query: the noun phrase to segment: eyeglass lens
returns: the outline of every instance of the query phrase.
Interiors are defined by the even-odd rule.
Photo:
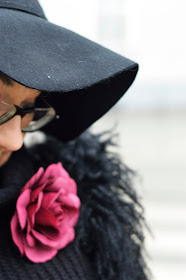
[[[21,126],[22,131],[29,132],[31,132],[41,128],[43,126],[52,120],[55,116],[55,110],[51,107],[46,108],[46,104],[45,103],[45,108],[35,108],[33,112],[30,112],[26,114],[22,117]],[[12,118],[16,113],[16,110],[14,105],[4,104],[0,103],[0,124],[2,124],[6,122]]]

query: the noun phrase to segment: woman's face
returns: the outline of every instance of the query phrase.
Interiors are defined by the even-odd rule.
[[[0,125],[0,166],[6,163],[6,162],[10,157],[13,151],[17,151],[22,147],[25,134],[21,130],[21,116],[17,115],[4,124]],[[23,108],[27,108],[33,106],[37,97],[40,95],[40,91],[33,89],[28,88],[12,80],[8,84],[4,82],[0,79],[0,101],[3,101],[9,104],[13,104]]]

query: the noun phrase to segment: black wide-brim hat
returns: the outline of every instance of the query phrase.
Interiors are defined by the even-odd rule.
[[[111,108],[127,90],[132,83],[136,75],[139,66],[134,62],[118,54],[71,31],[51,23],[47,20],[41,7],[37,0],[0,0],[0,70],[15,81],[25,86],[40,90],[45,93],[46,98],[55,109],[60,118],[53,121],[43,128],[44,131],[54,135],[64,141],[70,140],[76,137]]]

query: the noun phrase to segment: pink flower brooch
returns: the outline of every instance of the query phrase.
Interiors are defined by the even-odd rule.
[[[77,187],[75,182],[63,167],[61,163],[52,164],[45,170],[41,167],[38,171],[27,183],[21,191],[21,193],[17,200],[16,209],[11,221],[11,231],[13,240],[22,255],[26,255],[29,260],[36,263],[44,262],[50,260],[57,254],[58,250],[63,248],[75,239],[75,232],[74,227],[78,220],[79,215],[80,201],[77,195]]]

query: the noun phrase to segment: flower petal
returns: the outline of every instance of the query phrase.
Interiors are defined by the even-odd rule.
[[[27,212],[28,220],[27,220],[30,224],[31,227],[33,227],[35,223],[35,216],[38,210],[40,209],[43,197],[43,193],[42,192],[38,195],[38,198],[37,202],[30,204],[27,208]]]
[[[81,203],[79,198],[78,196],[73,194],[74,193],[69,193],[69,194],[65,196],[61,195],[60,194],[58,201],[59,199],[60,203],[66,207],[70,207],[74,208],[79,209]]]
[[[37,186],[38,181],[40,180],[44,172],[44,168],[42,167],[40,167],[38,171],[36,171],[38,172],[34,174],[31,178],[26,184],[22,190],[23,191],[26,189],[32,188],[31,189],[36,186]]]
[[[27,214],[29,223],[31,228],[34,226],[35,220],[35,215],[37,208],[37,203],[34,203],[30,204],[27,208]]]
[[[30,202],[31,200],[31,202],[35,202],[35,201],[38,197],[39,193],[41,193],[45,187],[46,186],[46,182],[45,184],[43,184],[39,186],[33,190],[32,189],[31,196]]]
[[[30,191],[31,190],[27,189],[25,191],[21,193],[17,201],[16,208],[17,208],[17,212],[20,225],[22,230],[24,229],[26,225],[27,215],[27,209],[26,209],[30,201]]]
[[[56,217],[52,212],[48,211],[48,210],[41,207],[38,211],[35,216],[35,223],[38,225],[46,226],[47,227],[51,227],[55,229],[58,229]]]
[[[52,248],[56,248],[56,247],[58,243],[58,238],[57,240],[53,240],[49,238],[41,233],[33,229],[32,228],[32,233],[33,235],[38,241],[44,245],[48,245],[47,246]]]
[[[68,245],[68,244],[74,240],[75,236],[75,232],[74,228],[68,228],[68,230],[64,232],[62,232],[62,235],[58,242],[58,244],[56,248],[58,249],[58,250],[63,248]]]
[[[64,209],[60,204],[60,203],[55,201],[52,205],[52,208],[50,208],[50,211],[57,217],[61,215],[63,215]]]
[[[58,177],[62,177],[69,178],[69,174],[68,173],[62,166],[61,162],[60,162],[56,164],[52,164],[48,166],[43,176],[42,177],[41,182],[46,181],[44,180],[48,180],[48,178]]]
[[[55,241],[59,239],[60,233],[59,227],[58,229],[56,229],[51,227],[47,227],[38,225],[36,225],[34,229],[42,234],[48,238]]]
[[[11,229],[12,237],[14,242],[18,248],[21,254],[23,255],[24,253],[24,241],[23,243],[24,236],[22,232],[20,227],[17,213],[15,211],[15,213],[12,218],[11,221],[10,225]]]
[[[77,195],[77,185],[75,181],[71,178],[69,178],[69,193],[72,193]]]
[[[46,245],[54,249],[56,249],[58,250],[63,248],[67,245],[74,240],[75,236],[75,232],[73,228],[68,228],[67,230],[63,232],[63,231],[61,232],[60,237],[59,239],[55,241],[53,240],[48,239],[47,237],[34,230],[32,231],[35,238],[40,241],[43,245]]]
[[[67,211],[67,212],[62,221],[59,227],[65,229],[67,229],[69,227],[74,227],[77,223],[79,216],[79,211],[76,209],[71,210]]]
[[[45,189],[45,192],[54,192],[52,193],[56,192],[54,193],[60,192],[64,192],[65,190],[63,188],[63,180],[65,180],[61,177],[55,177],[55,178],[48,180],[47,185]]]
[[[54,193],[56,192],[48,192],[50,193],[45,193],[42,201],[42,205],[41,206],[46,209],[49,209],[55,202],[60,193],[61,192]]]
[[[34,237],[29,233],[27,233],[26,236],[26,240],[28,244],[30,247],[34,247],[36,244]]]
[[[62,194],[71,193],[77,194],[77,186],[74,180],[70,178],[60,177],[56,177],[52,184],[47,184],[45,191],[48,192],[59,192],[59,190]]]
[[[25,241],[24,243],[24,250],[25,254],[29,260],[30,260],[35,263],[42,263],[47,261],[51,259],[57,254],[58,250],[50,248],[41,244],[38,242],[37,246],[33,247],[30,247]]]

